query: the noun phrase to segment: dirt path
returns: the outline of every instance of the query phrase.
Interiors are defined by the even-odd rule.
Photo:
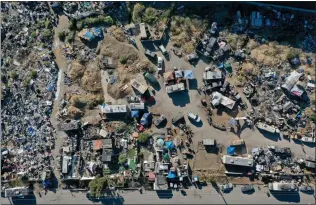
[[[63,55],[61,46],[61,42],[60,42],[57,34],[64,28],[68,27],[68,18],[65,16],[60,16],[59,19],[59,23],[55,30],[54,43],[53,48],[53,52],[56,58],[55,61],[58,66],[59,70],[58,76],[57,87],[56,97],[51,117],[51,121],[56,130],[56,133],[55,148],[52,152],[53,156],[55,160],[54,163],[54,167],[56,168],[58,163],[56,159],[57,154],[58,155],[60,147],[62,146],[63,139],[64,139],[66,135],[64,132],[60,131],[57,130],[57,124],[58,122],[56,118],[56,114],[58,110],[58,107],[64,93],[64,73],[67,69],[68,64],[67,60]],[[55,168],[54,170],[55,175],[58,180],[59,180],[59,173]]]

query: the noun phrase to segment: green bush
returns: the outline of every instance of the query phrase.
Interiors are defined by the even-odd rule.
[[[54,35],[53,34],[51,30],[52,29],[44,29],[42,34],[43,34],[44,39],[48,40],[50,38]]]
[[[18,74],[15,72],[13,70],[10,74],[10,77],[15,80],[18,78]]]
[[[145,6],[139,3],[138,3],[134,5],[132,17],[133,22],[138,23],[140,23],[142,19],[143,12],[145,8]]]
[[[77,30],[77,24],[76,19],[71,19],[69,22],[69,27],[68,25],[69,30]]]
[[[140,143],[146,143],[148,140],[150,136],[149,134],[145,133],[141,133],[140,135],[139,133],[138,140]]]
[[[58,34],[57,34],[59,39],[62,41],[64,41],[66,37],[66,35],[65,31],[60,31],[62,32],[58,32]]]
[[[34,30],[31,34],[31,37],[36,38],[36,32]]]
[[[119,62],[124,65],[125,64],[127,63],[127,57],[125,56],[120,56],[119,58]]]
[[[92,17],[84,19],[83,23],[84,25],[85,26],[92,27],[96,25],[102,24],[113,25],[114,23],[114,21],[112,17],[108,16],[100,16],[96,17]]]
[[[316,114],[313,114],[309,117],[310,119],[313,123],[316,123]]]
[[[26,79],[22,82],[22,84],[25,88],[26,87],[30,85],[30,83],[31,79],[29,78],[28,78]]]
[[[37,71],[32,70],[30,73],[31,80],[32,79],[33,79],[37,77]]]
[[[147,24],[151,25],[155,24],[158,20],[158,17],[156,9],[150,7],[146,9],[143,17],[143,22],[147,23]]]
[[[127,160],[126,155],[125,154],[121,154],[120,156],[119,154],[119,158],[118,161],[119,159],[119,164],[121,164],[121,165],[125,163]]]
[[[51,28],[51,24],[52,25],[50,20],[47,18],[45,22],[45,28]]]
[[[300,54],[296,49],[292,48],[291,47],[287,54],[286,58],[289,60],[293,59],[294,58],[298,58]]]
[[[91,197],[99,197],[103,196],[103,192],[108,186],[108,178],[105,176],[106,177],[96,178],[89,182],[90,193]]]

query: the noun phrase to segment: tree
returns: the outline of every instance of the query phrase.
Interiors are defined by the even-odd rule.
[[[144,22],[150,25],[152,25],[156,23],[158,19],[157,13],[156,9],[150,7],[146,9],[145,12],[143,19]]]
[[[140,143],[146,143],[147,142],[149,138],[149,134],[145,133],[141,133],[140,135],[139,133],[138,140]]]
[[[64,41],[66,37],[66,35],[65,31],[62,31],[58,33],[58,38],[62,41]]]
[[[71,19],[69,23],[69,27],[68,25],[69,30],[77,30],[77,24],[76,19]]]
[[[47,40],[52,37],[52,31],[49,29],[44,29],[43,32],[43,37]]]
[[[125,154],[121,154],[120,156],[119,154],[119,164],[121,164],[121,165],[125,163],[127,160],[126,155]]]
[[[106,175],[105,177],[97,178],[93,179],[89,184],[90,191],[90,195],[93,197],[101,197],[103,194],[103,190],[107,188],[108,186],[108,179]]]
[[[145,8],[145,6],[139,3],[138,3],[134,5],[132,18],[135,23],[140,23],[142,19],[142,15]]]

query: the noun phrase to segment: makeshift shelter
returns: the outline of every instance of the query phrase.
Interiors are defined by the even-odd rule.
[[[171,150],[169,149],[174,149],[175,146],[173,142],[171,141],[166,141],[165,144],[165,148]]]
[[[144,114],[141,119],[140,122],[140,124],[144,126],[144,127],[148,127],[150,123],[151,118],[151,116],[152,118],[151,113],[144,113]]]
[[[131,117],[134,118],[138,118],[139,116],[139,111],[138,110],[135,110],[131,111]]]
[[[286,79],[286,82],[281,86],[284,90],[288,91],[292,91],[291,90],[295,84],[296,84],[299,79],[303,74],[304,73],[299,73],[295,71],[293,71],[290,76],[289,75]]]
[[[184,78],[189,79],[194,79],[194,75],[192,70],[184,70]]]
[[[176,173],[171,171],[169,171],[168,176],[169,179],[173,179],[176,178]]]
[[[224,65],[224,69],[227,71],[225,72],[232,73],[232,67],[229,61],[226,61]]]
[[[228,146],[227,149],[227,154],[230,155],[235,155],[235,147]]]
[[[179,70],[175,71],[175,78],[183,78],[183,71],[182,70]]]
[[[164,144],[164,140],[162,139],[158,139],[157,142],[158,147],[159,146],[163,146]]]

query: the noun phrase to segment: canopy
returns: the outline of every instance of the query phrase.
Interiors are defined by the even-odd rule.
[[[138,110],[135,110],[131,111],[131,117],[134,118],[138,118],[139,116],[139,111]]]
[[[158,146],[163,146],[164,142],[164,140],[162,139],[158,139],[157,142]]]
[[[173,179],[177,176],[176,175],[175,172],[169,171],[168,176],[168,178]]]
[[[234,155],[235,153],[235,147],[232,147],[228,146],[227,149],[227,154],[230,155]]]
[[[173,142],[171,141],[166,141],[165,144],[166,149],[173,149],[175,146]]]
[[[192,70],[184,70],[184,78],[189,79],[194,79],[194,75]]]

